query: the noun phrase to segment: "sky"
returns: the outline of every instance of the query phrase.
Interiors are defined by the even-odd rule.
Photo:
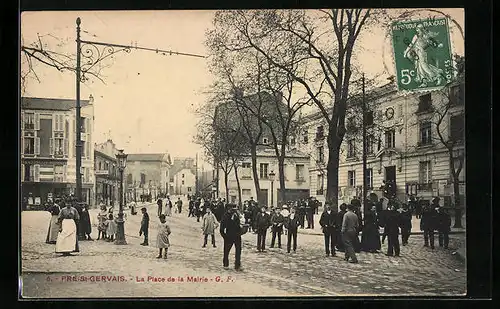
[[[203,92],[213,81],[206,59],[174,55],[166,56],[149,51],[133,50],[129,53],[120,53],[104,63],[110,66],[102,70],[105,85],[94,78],[81,85],[81,99],[87,99],[92,93],[95,108],[94,141],[98,143],[111,139],[128,153],[157,153],[168,152],[174,157],[195,157],[197,152],[201,159],[204,151],[192,141],[196,131],[197,116],[192,112],[207,99]],[[86,40],[128,45],[132,43],[143,47],[204,55],[209,55],[204,44],[205,33],[211,26],[214,11],[94,11],[24,12],[21,16],[21,36],[24,46],[38,40],[38,34],[47,49],[66,54],[74,54],[76,50],[76,18],[81,17],[82,40]],[[384,73],[391,74],[393,68],[391,42],[384,29],[374,29],[360,37],[359,45],[363,47],[362,54],[357,56],[356,60],[369,77]],[[56,98],[75,98],[75,75],[69,72],[60,72],[50,67],[35,63],[34,68],[41,81],[29,79],[24,96]],[[455,52],[463,55],[463,40],[459,32],[452,27],[452,41]],[[464,28],[464,9],[438,9],[450,15]]]

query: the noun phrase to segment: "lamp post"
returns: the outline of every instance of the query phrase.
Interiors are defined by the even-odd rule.
[[[274,191],[273,186],[274,184],[275,174],[272,170],[269,174],[270,183],[271,193],[271,207],[273,207],[274,201]]]
[[[123,191],[123,173],[126,165],[127,155],[121,150],[117,150],[120,151],[116,155],[118,163],[118,166],[120,174],[120,190],[119,211],[118,215],[117,224],[118,229],[115,244],[118,245],[126,245],[127,243],[125,239],[124,227],[123,210],[123,204],[124,200]]]

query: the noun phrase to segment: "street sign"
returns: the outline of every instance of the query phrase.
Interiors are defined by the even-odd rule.
[[[392,23],[392,39],[398,89],[407,91],[418,90],[430,90],[439,88],[451,82],[453,78],[453,62],[448,22],[446,18],[432,18],[407,21],[396,21]]]

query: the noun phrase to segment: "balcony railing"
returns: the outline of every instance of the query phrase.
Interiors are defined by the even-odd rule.
[[[322,189],[318,189],[316,193],[316,195],[323,195],[324,194],[324,190]]]
[[[25,123],[24,125],[24,129],[27,130],[34,130],[35,126],[34,127],[34,123]]]
[[[421,191],[432,191],[432,182],[428,182],[430,183],[419,183],[418,186],[418,190]]]

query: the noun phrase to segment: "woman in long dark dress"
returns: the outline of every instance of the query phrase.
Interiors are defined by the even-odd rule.
[[[57,253],[61,253],[66,256],[73,252],[79,252],[78,240],[77,233],[77,225],[76,223],[79,219],[79,215],[77,210],[68,203],[66,207],[62,208],[59,214],[58,221],[60,228],[59,233],[57,238],[55,252]]]
[[[376,211],[376,206],[372,206],[371,210],[365,214],[365,223],[362,231],[361,244],[361,250],[367,252],[374,253],[380,250],[381,248],[378,217]]]
[[[59,230],[60,226],[58,223],[58,219],[60,210],[58,204],[54,203],[53,204],[49,206],[47,210],[51,213],[51,219],[50,221],[46,239],[46,243],[50,244],[54,244],[56,243]]]
[[[82,210],[80,216],[80,221],[79,221],[82,238],[88,240],[93,240],[90,235],[91,233],[91,225],[90,216],[88,210],[88,205],[84,204],[86,205],[83,205]]]

